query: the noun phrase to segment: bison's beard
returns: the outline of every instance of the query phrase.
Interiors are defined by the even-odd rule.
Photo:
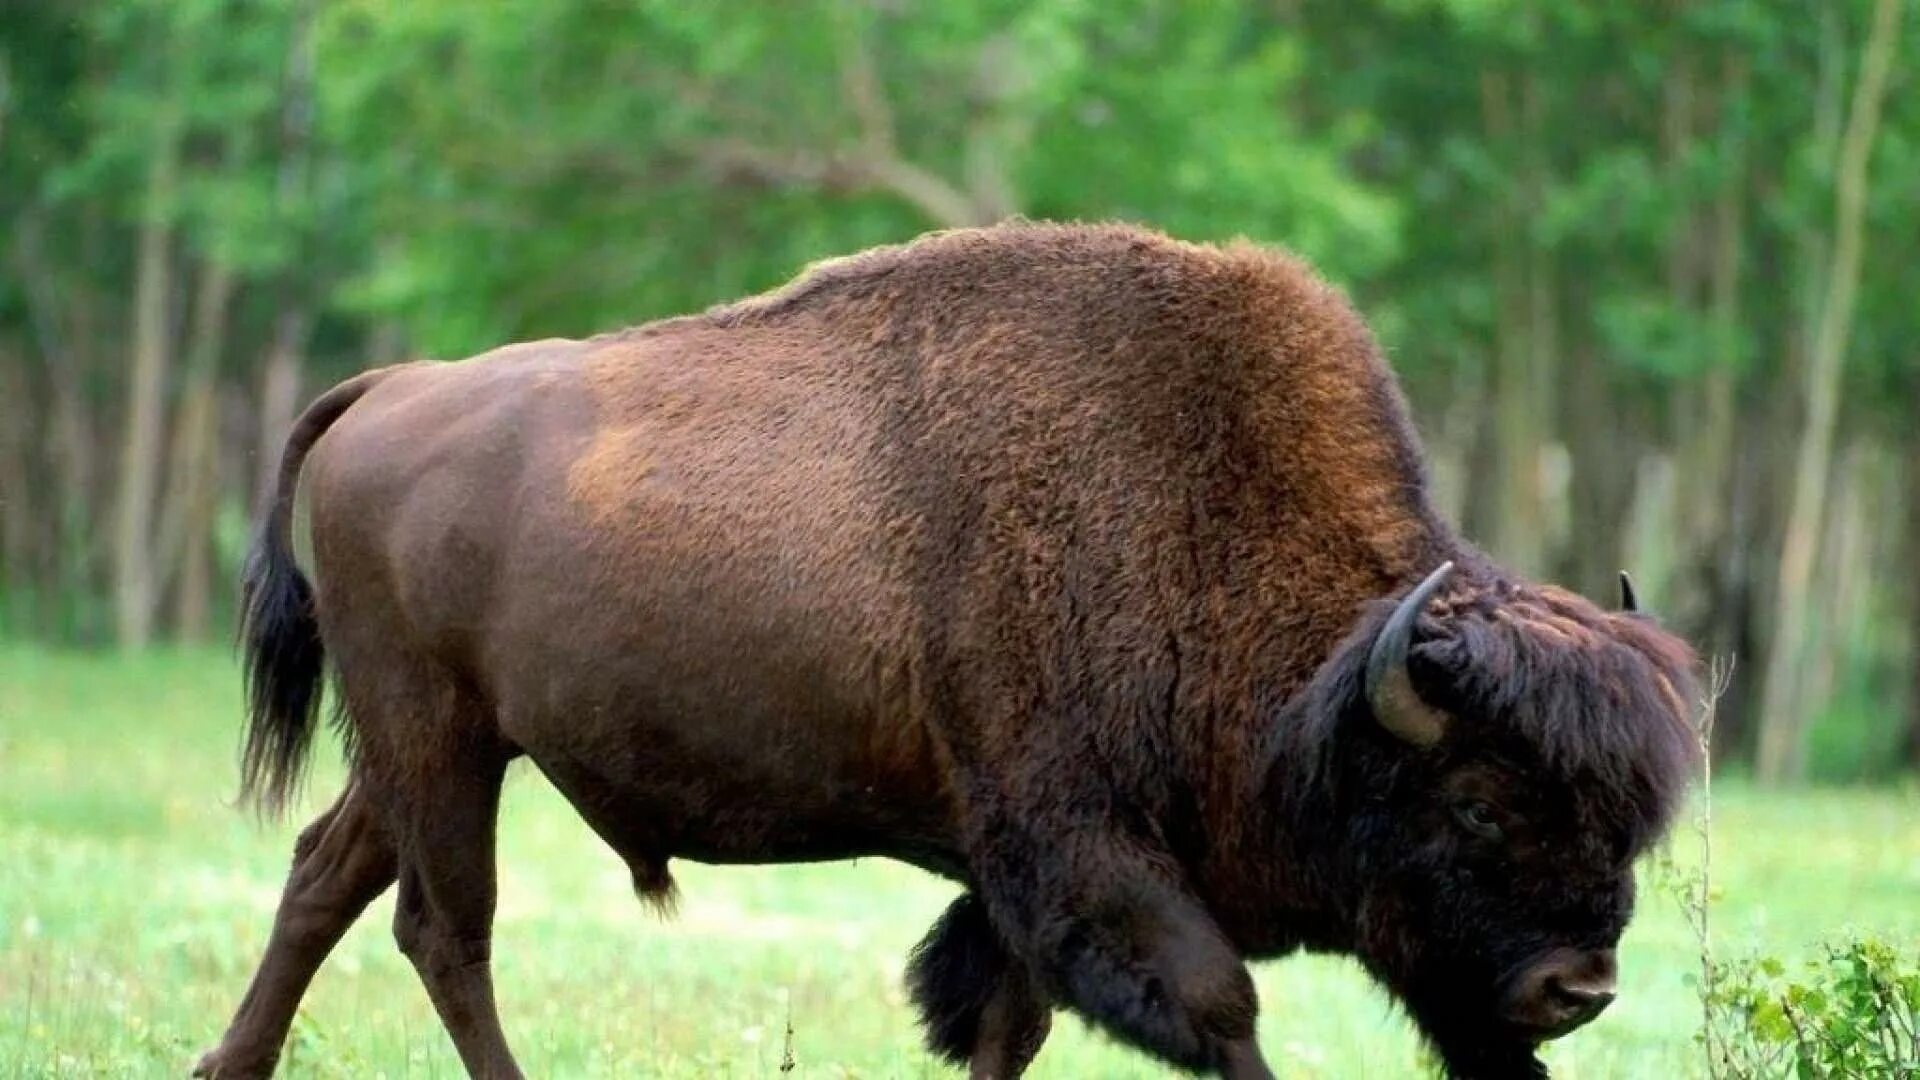
[[[1497,1041],[1468,1046],[1451,1046],[1436,1040],[1435,1045],[1450,1077],[1460,1080],[1545,1080],[1549,1075],[1547,1068],[1534,1051],[1533,1044],[1523,1041]]]
[[[1454,1080],[1542,1080],[1550,1074],[1537,1055],[1537,1039],[1497,1016],[1490,994],[1485,1000],[1459,986],[1446,987],[1437,979],[1430,985],[1414,985],[1401,993],[1404,1004]]]
[[[1482,950],[1437,949],[1422,933],[1412,932],[1407,905],[1395,901],[1390,894],[1375,894],[1363,908],[1360,924],[1363,962],[1396,995],[1455,1080],[1540,1080],[1550,1074],[1536,1054],[1538,1038],[1501,1018],[1499,1005],[1504,978],[1502,967]]]

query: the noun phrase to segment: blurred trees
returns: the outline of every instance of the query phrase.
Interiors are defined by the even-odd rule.
[[[1835,154],[1831,253],[1827,255],[1822,293],[1804,366],[1806,413],[1794,456],[1793,487],[1784,528],[1771,641],[1760,704],[1761,737],[1756,765],[1764,778],[1779,779],[1802,772],[1804,718],[1808,707],[1802,673],[1813,561],[1826,511],[1843,360],[1851,333],[1860,280],[1868,173],[1905,0],[1875,0],[1873,20],[1865,34],[1844,131]]]
[[[681,5],[661,0],[504,0],[481,10],[453,0],[50,0],[6,6],[0,38],[0,630],[81,642],[210,636],[222,625],[249,507],[298,405],[345,372],[418,354],[452,358],[513,339],[604,330],[772,286],[811,259],[1004,216],[1138,219],[1196,240],[1244,235],[1297,248],[1357,295],[1408,384],[1433,452],[1441,494],[1468,533],[1514,565],[1605,598],[1617,567],[1632,566],[1647,598],[1707,650],[1740,658],[1721,751],[1774,777],[1884,773],[1920,751],[1920,304],[1919,96],[1912,93],[1920,26],[1899,0],[1659,0],[1602,6],[1567,0],[926,3]]]

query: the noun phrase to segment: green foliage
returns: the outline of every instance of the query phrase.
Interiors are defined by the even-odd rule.
[[[1807,1080],[1920,1076],[1920,955],[1873,937],[1858,937],[1825,946],[1820,956],[1793,969],[1777,958],[1763,957],[1724,969],[1704,999],[1713,1034],[1701,1036],[1716,1053],[1715,1075],[1735,1077],[1792,1076]]]
[[[1837,152],[1874,0],[1699,0],[1671,7],[1550,0],[1373,0],[1361,3],[747,0],[718,6],[657,0],[500,0],[478,17],[469,0],[35,0],[0,18],[0,390],[28,403],[1,415],[0,483],[25,483],[36,530],[0,530],[0,622],[67,640],[97,640],[117,606],[99,537],[111,535],[141,227],[164,223],[173,366],[157,412],[178,416],[197,285],[217,266],[237,283],[219,336],[223,501],[245,508],[267,357],[298,350],[304,394],[345,372],[410,356],[459,358],[512,340],[588,334],[700,308],[780,283],[812,260],[1002,216],[1142,220],[1194,240],[1249,239],[1296,248],[1355,296],[1404,380],[1434,455],[1445,510],[1515,569],[1598,595],[1621,563],[1663,572],[1646,580],[1662,614],[1707,649],[1740,652],[1744,676],[1761,680],[1807,366],[1833,257]],[[1843,362],[1839,441],[1920,462],[1920,315],[1914,175],[1920,175],[1920,18],[1907,18],[1868,172],[1859,310]],[[1824,635],[1808,668],[1836,671],[1812,741],[1817,759],[1856,774],[1891,738],[1828,754],[1826,743],[1898,725],[1908,636],[1920,601],[1856,584],[1828,618],[1875,631]],[[1847,580],[1907,580],[1893,498],[1860,492],[1872,568]]]
[[[1012,211],[1047,217],[1149,220],[1190,238],[1255,237],[1289,242],[1343,277],[1377,272],[1394,254],[1399,212],[1387,194],[1356,180],[1346,158],[1371,134],[1363,122],[1320,132],[1289,107],[1309,74],[1299,33],[1230,5],[975,4],[906,9],[817,3],[745,5],[720,12],[674,6],[510,5],[513,17],[475,21],[467,4],[427,1],[406,5],[330,4],[319,27],[323,133],[360,177],[378,242],[339,296],[349,310],[398,318],[429,353],[453,356],[517,338],[609,327],[694,308],[776,283],[810,260],[965,222],[939,213],[941,207],[984,221]]]

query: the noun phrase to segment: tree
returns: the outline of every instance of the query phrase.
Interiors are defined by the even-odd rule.
[[[140,202],[137,271],[133,302],[126,419],[120,457],[114,552],[114,588],[117,641],[125,648],[145,647],[152,634],[157,582],[152,527],[162,465],[165,395],[172,350],[167,304],[172,284],[175,234],[172,219],[178,184],[182,116],[185,92],[180,75],[184,45],[163,30],[153,67],[139,90],[155,94],[158,104],[152,116],[145,182]]]
[[[1766,696],[1769,773],[1797,774],[1813,726],[1811,771],[1865,769],[1864,747],[1894,747],[1913,666],[1896,626],[1920,626],[1920,601],[1869,584],[1906,574],[1920,541],[1904,539],[1920,448],[1913,411],[1920,267],[1904,257],[1920,218],[1903,178],[1920,168],[1920,96],[1903,92],[1920,25],[1880,0],[1835,0],[1808,13],[1788,0],[1695,0],[1647,6],[1551,0],[1411,0],[1353,5],[982,0],[958,5],[747,1],[720,9],[662,1],[503,0],[482,20],[456,0],[46,1],[0,21],[0,631],[83,641],[216,632],[250,499],[310,386],[376,362],[466,355],[510,340],[611,329],[771,287],[814,259],[1007,215],[1141,219],[1191,239],[1249,238],[1293,247],[1354,294],[1411,394],[1445,507],[1504,563],[1609,600],[1616,570],[1631,567],[1648,602],[1710,654],[1736,654],[1741,675],[1721,701],[1716,753],[1737,766],[1755,758]]]
[[[1806,418],[1796,449],[1792,491],[1776,589],[1773,642],[1769,652],[1760,712],[1761,734],[1756,770],[1763,781],[1776,782],[1796,778],[1804,772],[1804,732],[1810,703],[1804,699],[1799,682],[1808,618],[1808,591],[1825,511],[1842,369],[1855,312],[1862,257],[1863,226],[1871,160],[1904,7],[1902,0],[1876,0],[1836,166],[1833,247],[1817,329],[1805,372]]]

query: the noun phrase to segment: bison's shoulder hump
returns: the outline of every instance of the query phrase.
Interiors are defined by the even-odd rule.
[[[768,292],[711,308],[701,319],[724,327],[760,323],[825,304],[847,294],[889,289],[976,291],[1019,275],[1072,270],[1084,273],[1088,288],[1141,287],[1172,295],[1188,293],[1227,302],[1300,309],[1336,308],[1346,318],[1345,301],[1300,260],[1281,250],[1240,240],[1221,246],[1184,242],[1145,227],[1122,223],[1049,223],[1018,219],[991,226],[930,232],[904,244],[883,246],[811,264],[791,281]]]

